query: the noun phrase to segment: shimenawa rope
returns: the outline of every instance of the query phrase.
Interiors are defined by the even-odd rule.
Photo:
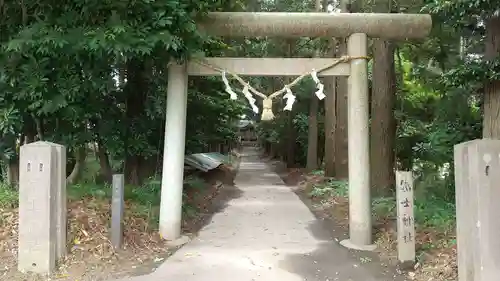
[[[318,78],[317,75],[322,72],[330,69],[341,63],[345,63],[355,59],[369,59],[369,57],[363,56],[354,57],[350,56],[342,56],[333,63],[318,70],[317,71],[313,69],[311,72],[302,74],[281,89],[267,96],[254,88],[237,74],[231,72],[218,67],[201,60],[194,60],[194,62],[211,69],[220,72],[225,85],[225,89],[230,95],[231,99],[237,99],[236,93],[232,90],[226,77],[226,73],[230,75],[243,86],[243,92],[252,107],[254,112],[258,113],[258,109],[255,103],[255,99],[251,96],[250,90],[255,95],[263,99],[263,108],[261,120],[271,120],[275,117],[272,111],[272,100],[282,94],[286,93],[283,98],[288,99],[284,110],[291,110],[293,104],[296,99],[295,95],[291,92],[291,88],[297,84],[306,77],[310,75],[316,83],[318,89],[315,93],[321,101],[325,96],[323,92],[324,86]]]

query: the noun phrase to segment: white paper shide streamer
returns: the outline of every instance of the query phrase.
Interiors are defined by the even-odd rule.
[[[225,72],[222,72],[222,78],[225,85],[225,91],[230,94],[230,98],[233,100],[235,100],[237,99],[237,95],[232,89],[230,86]]]
[[[277,95],[283,93],[283,89],[267,97],[259,94],[259,98],[261,96],[264,98],[263,103],[263,107],[262,120],[271,120],[275,117],[272,112],[272,99]],[[296,100],[296,96],[292,92],[289,85],[287,85],[283,88],[285,93],[283,97],[286,101],[286,106],[282,109],[285,111],[291,111],[294,104]],[[259,113],[259,109],[256,105],[256,100],[252,94],[249,90],[250,86],[244,82],[239,81],[244,87],[242,91],[245,97],[248,101],[252,109],[255,113]],[[310,74],[312,78],[316,84],[316,89],[315,94],[319,100],[323,100],[326,96],[324,93],[324,86],[318,78],[316,70],[312,70]],[[226,75],[225,70],[222,74],[222,79],[225,85],[225,90],[230,96],[230,100],[237,100],[238,98],[237,94],[233,90],[230,85]],[[301,76],[300,79],[304,77],[305,76]]]
[[[314,69],[311,73],[311,76],[314,81],[315,82],[317,87],[317,91],[315,93],[319,100],[323,100],[326,96],[323,91],[324,90],[324,86],[319,79],[318,80],[317,74],[315,70]]]
[[[291,111],[292,109],[292,107],[296,99],[295,95],[293,95],[292,90],[291,92],[290,88],[286,87],[285,90],[286,90],[286,94],[282,97],[287,100],[286,103],[286,104],[283,110],[287,111]]]
[[[259,109],[255,104],[256,100],[249,91],[249,89],[247,85],[245,85],[242,91],[244,95],[247,99],[249,103],[252,108],[252,109],[255,113],[259,113]]]

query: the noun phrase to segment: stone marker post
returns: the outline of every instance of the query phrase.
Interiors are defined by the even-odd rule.
[[[111,242],[116,249],[121,248],[123,239],[123,223],[124,201],[124,174],[114,174],[112,181],[113,190],[112,195],[112,207],[111,230]]]
[[[55,268],[57,237],[56,225],[59,219],[56,215],[59,207],[58,197],[62,192],[56,190],[61,187],[57,185],[58,181],[57,161],[58,159],[56,145],[46,142],[37,142],[21,146],[20,154],[19,210],[18,270],[22,272],[33,272],[43,274],[49,274]]]
[[[477,202],[470,197],[473,190],[471,189],[469,181],[469,161],[468,156],[469,148],[474,142],[466,142],[454,146],[454,152],[455,183],[456,195],[457,243],[457,256],[459,281],[473,281],[474,276],[473,251],[473,241],[476,228],[474,222],[477,221],[477,216],[475,211],[477,208]]]
[[[400,171],[396,171],[396,189],[397,211],[397,220],[398,252],[398,259],[401,265],[406,266],[411,266],[414,264],[416,255],[415,252],[415,235],[414,212],[414,199],[413,176],[412,172]]]
[[[498,185],[500,181],[500,140],[482,139],[455,145],[455,177],[456,187],[457,231],[459,281],[496,281],[500,275],[500,255],[498,249],[500,249],[500,220],[498,220],[500,191]]]
[[[56,148],[56,177],[54,181],[56,191],[56,259],[59,259],[63,257],[67,254],[67,201],[66,178],[66,150],[65,146],[53,143],[49,143]]]

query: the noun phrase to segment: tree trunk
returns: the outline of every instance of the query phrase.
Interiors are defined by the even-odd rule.
[[[8,158],[3,155],[1,155],[0,161],[0,165],[2,161],[5,165],[6,175],[5,173],[6,178],[6,182],[9,186],[17,188],[19,181],[19,155],[17,147],[17,137],[13,134],[7,134],[9,135],[4,135],[2,140],[5,146],[10,148],[14,153]],[[21,136],[22,138],[22,133]]]
[[[330,177],[335,177],[335,137],[336,115],[336,78],[331,76],[325,83],[325,92],[326,96],[324,105],[325,107],[325,155],[324,159],[325,165],[325,176]],[[332,38],[329,48],[329,54],[334,58],[336,51],[336,40]]]
[[[500,81],[497,80],[493,81],[488,81],[485,87],[484,103],[483,104],[484,109],[483,130],[483,138],[500,139]],[[485,55],[486,60],[493,60],[497,58],[500,52],[500,17],[496,16],[495,17],[488,19],[486,23]]]
[[[294,111],[293,109],[287,113],[287,154],[286,159],[288,168],[292,168],[296,165],[295,161],[296,157],[296,132],[295,127],[293,123],[294,115]]]
[[[316,96],[312,96],[310,103],[309,115],[309,119],[308,126],[309,124],[308,135],[308,143],[307,158],[307,162],[306,167],[308,171],[312,171],[317,169],[318,165],[317,160],[318,162],[318,122],[317,118],[319,106],[319,102]]]
[[[394,47],[392,43],[388,41],[380,39],[374,39],[373,48],[374,56],[373,71],[373,85],[371,103],[371,139],[370,143],[371,163],[371,183],[375,194],[383,195],[389,194],[395,181],[394,167],[395,153],[394,153],[396,126],[395,119],[393,113],[395,101],[395,75],[394,52]]]
[[[335,148],[335,174],[338,179],[348,179],[348,107],[347,79],[344,77],[337,77],[336,106]],[[346,55],[346,45],[343,39],[339,47],[341,55]]]
[[[76,183],[78,181],[85,166],[86,154],[86,146],[82,146],[78,148],[77,149],[75,153],[75,164],[71,173],[67,178],[67,184],[71,185]]]
[[[140,171],[139,166],[141,162],[142,158],[136,151],[132,152],[129,148],[127,140],[135,138],[134,134],[141,134],[132,129],[144,115],[145,109],[145,102],[147,98],[148,84],[147,71],[150,70],[144,62],[138,59],[133,59],[127,62],[126,76],[127,80],[124,90],[126,94],[126,121],[127,127],[124,138],[125,148],[125,158],[124,171],[126,183],[137,186],[142,184],[142,180],[140,177]]]
[[[24,139],[22,138],[21,140],[21,144],[28,144],[34,142],[37,134],[37,130],[34,119],[33,119],[32,115],[26,113],[23,117],[23,129]]]
[[[308,134],[308,143],[307,158],[306,169],[309,171],[316,170],[318,167],[318,122],[317,118],[319,106],[319,101],[316,96],[312,95],[311,98],[309,111]],[[316,12],[321,10],[321,0],[316,0],[316,4],[315,8]],[[316,57],[320,57],[320,52],[318,49],[316,52]]]
[[[125,177],[127,184],[133,185],[135,186],[139,186],[142,184],[140,176],[140,171],[139,167],[140,163],[140,159],[139,156],[135,155],[128,155],[125,161],[125,169],[124,171]]]
[[[43,141],[44,139],[44,126],[43,122],[44,122],[42,118],[37,118],[33,117],[35,121],[36,126],[37,136],[39,141]]]
[[[8,185],[13,187],[17,187],[19,182],[19,162],[18,157],[16,154],[13,158],[8,160],[7,163],[7,167],[6,165],[7,171],[6,175],[7,177],[7,183]]]
[[[295,115],[295,111],[292,107],[291,111],[286,112],[287,124],[287,130],[286,149],[287,151],[286,156],[287,168],[291,168],[295,167],[296,149],[295,150],[296,144],[296,131],[294,126],[293,121]],[[288,57],[292,57],[293,51],[293,46],[296,41],[294,40],[288,40],[287,45]],[[292,82],[288,76],[287,78],[285,78],[286,83]]]
[[[276,147],[274,143],[271,143],[270,146],[270,157],[271,159],[275,159],[276,155]]]
[[[337,179],[348,179],[348,106],[347,77],[337,77],[336,104],[335,145],[334,152],[335,150],[335,174]],[[339,51],[337,56],[347,55],[347,48],[346,39],[344,38],[339,41]],[[347,9],[348,0],[341,0],[340,7],[341,12],[348,12]]]
[[[100,168],[100,173],[102,177],[106,183],[110,183],[112,182],[113,172],[110,164],[109,157],[109,156],[105,147],[101,144],[99,144],[99,146],[95,149],[97,149],[96,153],[99,160]]]
[[[159,161],[158,155],[152,155],[152,156],[146,159],[141,159],[139,170],[139,177],[143,183],[147,180],[152,178],[156,179],[159,174],[160,176],[161,170],[161,161]]]
[[[325,138],[324,134],[319,134],[318,137],[318,152],[317,156],[318,156],[317,162],[320,169],[324,168],[323,167],[325,152]],[[323,125],[324,127],[324,124]]]
[[[264,151],[266,156],[269,156],[270,152],[270,144],[266,139],[264,142]]]

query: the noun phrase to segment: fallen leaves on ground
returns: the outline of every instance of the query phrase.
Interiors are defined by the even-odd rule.
[[[457,280],[458,276],[456,246],[450,246],[447,242],[453,239],[453,233],[442,233],[434,229],[420,229],[417,233],[416,242],[418,261],[414,269],[406,273],[409,280],[424,281],[434,281]],[[311,197],[308,193],[312,190],[313,185],[321,183],[327,180],[324,176],[318,175],[307,174],[302,176],[302,180],[296,183],[300,192],[307,195],[312,200],[314,211],[324,218],[328,218],[333,220],[339,225],[348,228],[349,203],[347,198],[338,196],[333,196],[326,198]],[[378,250],[380,255],[383,260],[389,260],[393,261],[397,260],[397,245],[394,218],[380,218],[381,220],[375,225],[376,229]],[[297,178],[296,171],[291,172],[293,178]],[[427,246],[432,245],[430,249]]]
[[[153,270],[173,252],[161,238],[156,229],[150,226],[158,224],[154,217],[158,215],[158,207],[152,207],[145,211],[143,206],[139,206],[129,201],[125,201],[123,248],[116,251],[109,239],[111,209],[110,200],[88,197],[77,201],[68,201],[68,255],[58,262],[58,269],[52,276],[52,280],[73,281],[103,281],[131,275],[146,274]],[[47,277],[31,274],[23,274],[17,271],[17,253],[18,209],[0,209],[0,280],[23,281],[36,281],[47,280]],[[217,176],[213,176],[208,188],[201,190],[194,190],[187,193],[187,201],[202,212],[206,210],[222,185],[217,180]],[[183,220],[183,229],[192,230],[200,223],[200,217],[194,216]]]
[[[54,277],[59,280],[105,280],[111,276],[123,276],[133,272],[139,267],[147,263],[154,263],[154,259],[168,255],[169,251],[165,243],[159,236],[157,232],[150,228],[148,214],[138,214],[135,210],[136,206],[130,202],[125,202],[124,226],[123,249],[115,250],[109,239],[110,211],[110,204],[107,200],[90,198],[86,198],[81,200],[68,202],[68,255],[58,262],[59,268]],[[2,260],[0,274],[0,280],[46,280],[42,277],[34,275],[23,275],[17,271],[17,248],[18,210],[0,210],[2,225],[2,238],[0,244],[0,253]]]

